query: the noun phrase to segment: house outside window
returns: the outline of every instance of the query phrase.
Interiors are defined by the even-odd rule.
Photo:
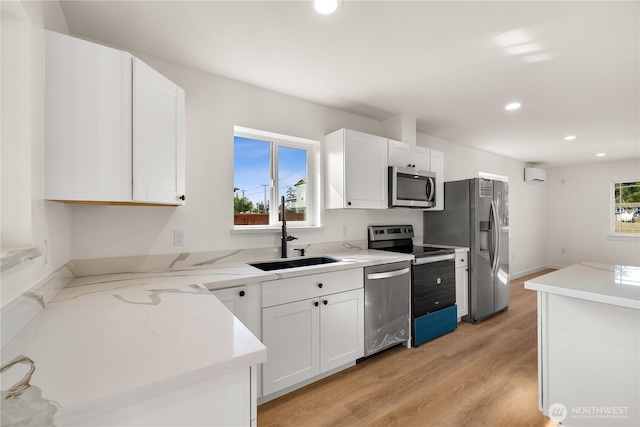
[[[640,236],[640,179],[635,180],[615,181],[612,184],[612,214],[611,229],[613,235],[627,235]]]
[[[294,228],[319,225],[317,193],[314,186],[314,171],[319,170],[318,161],[319,142],[285,135],[239,127],[234,127],[234,229],[268,228],[281,226],[282,220],[282,211],[284,206],[288,225]]]

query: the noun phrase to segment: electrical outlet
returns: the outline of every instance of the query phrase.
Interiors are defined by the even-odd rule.
[[[174,230],[174,246],[184,246],[184,231],[182,230]]]

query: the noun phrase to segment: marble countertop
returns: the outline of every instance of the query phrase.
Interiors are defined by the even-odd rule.
[[[366,250],[327,253],[324,255],[339,259],[339,262],[314,266],[300,267],[274,271],[263,271],[250,265],[245,261],[222,261],[211,264],[195,265],[160,270],[141,273],[120,273],[78,277],[73,279],[67,287],[72,287],[126,280],[137,278],[184,277],[195,277],[210,290],[280,279],[285,278],[302,276],[311,274],[365,267],[374,265],[412,260],[414,256],[406,254],[365,249]],[[281,259],[262,259],[258,262],[277,261]],[[295,259],[301,257],[289,257]]]
[[[140,278],[65,288],[21,331],[2,350],[4,370],[2,374],[3,392],[2,417],[3,425],[34,425],[64,424],[78,418],[121,407],[265,361],[267,354],[266,347],[205,288],[199,277]],[[4,393],[18,394],[23,399],[5,399]]]
[[[2,348],[2,425],[49,425],[70,423],[106,411],[122,407],[233,371],[261,363],[267,359],[266,347],[208,290],[317,273],[363,267],[413,259],[410,255],[368,250],[350,250],[327,254],[341,260],[336,263],[265,272],[238,260],[144,272],[105,274],[73,278],[39,313]]]
[[[530,280],[525,282],[524,286],[528,289],[576,298],[636,309],[640,309],[640,267],[582,262]]]

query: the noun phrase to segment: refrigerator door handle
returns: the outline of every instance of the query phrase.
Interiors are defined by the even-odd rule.
[[[492,265],[491,270],[493,274],[497,274],[498,265],[499,243],[499,227],[497,207],[494,200],[491,203],[491,218],[493,223],[492,228],[492,234],[493,232],[491,249],[492,251]]]

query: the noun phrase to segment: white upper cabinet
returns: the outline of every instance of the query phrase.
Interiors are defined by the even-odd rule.
[[[147,65],[125,52],[72,37],[46,31],[45,81],[45,199],[83,203],[145,204],[184,205],[185,167],[185,96],[183,90]]]
[[[430,149],[416,145],[390,139],[388,141],[388,166],[407,167],[413,167],[425,171],[431,171],[431,158]]]
[[[384,209],[388,208],[387,169],[388,146],[386,138],[345,129],[341,129],[330,134],[325,137],[325,167],[326,185],[325,204],[327,209],[346,208],[375,209]]]

